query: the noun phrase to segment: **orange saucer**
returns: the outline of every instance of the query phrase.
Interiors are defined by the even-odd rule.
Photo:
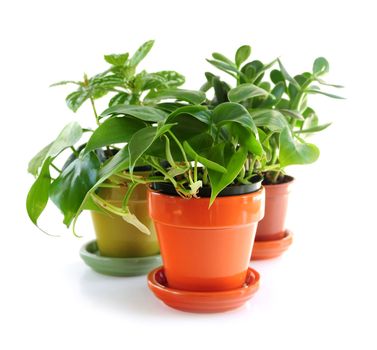
[[[279,256],[285,252],[289,247],[292,243],[293,237],[292,232],[286,229],[285,235],[282,239],[270,241],[255,241],[254,243],[251,260],[257,260],[274,258]]]
[[[162,266],[151,271],[148,276],[148,285],[151,291],[162,301],[167,305],[171,307],[182,311],[200,313],[212,313],[228,311],[242,306],[247,301],[255,294],[259,287],[260,274],[252,268],[248,268],[245,284],[240,288],[227,291],[201,292],[177,290],[168,287],[166,278]]]

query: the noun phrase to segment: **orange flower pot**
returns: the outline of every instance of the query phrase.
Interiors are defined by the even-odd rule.
[[[259,223],[257,229],[255,240],[258,241],[275,241],[283,239],[286,235],[286,231],[285,224],[288,205],[289,194],[294,182],[294,177],[286,176],[287,181],[280,184],[264,185],[266,195],[265,212],[264,218]]]
[[[264,204],[265,196],[263,187],[256,192],[241,195],[218,197],[209,209],[209,198],[186,199],[176,196],[167,195],[149,190],[149,213],[155,225],[160,244],[161,253],[164,265],[164,270],[169,288],[190,291],[222,291],[240,288],[245,282],[256,230],[258,222],[264,216]]]

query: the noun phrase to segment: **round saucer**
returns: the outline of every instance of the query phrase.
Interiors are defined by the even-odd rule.
[[[145,275],[152,269],[162,264],[160,255],[156,255],[144,257],[140,257],[122,258],[101,256],[99,252],[97,244],[95,240],[94,240],[84,244],[80,250],[80,255],[81,257],[87,265],[97,272],[102,274],[116,276],[132,276]]]
[[[286,229],[285,235],[282,239],[269,241],[255,241],[254,243],[251,260],[257,260],[274,258],[279,256],[285,252],[289,247],[292,243],[293,237],[292,232]]]
[[[252,268],[248,268],[247,276],[243,287],[237,289],[226,291],[203,292],[185,291],[167,287],[167,282],[162,265],[152,271],[148,275],[148,285],[150,289],[155,295],[159,299],[169,306],[182,311],[200,313],[211,313],[228,311],[242,306],[247,301],[255,294],[259,287],[260,274]]]

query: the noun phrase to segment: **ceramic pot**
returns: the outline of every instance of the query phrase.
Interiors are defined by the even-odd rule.
[[[126,222],[120,217],[115,215],[92,211],[92,218],[96,236],[97,244],[101,255],[111,257],[119,257],[123,258],[151,256],[159,253],[159,246],[157,237],[153,223],[148,213],[147,186],[140,184],[136,188],[129,202],[130,211],[137,216],[140,221],[150,229],[152,235],[147,235],[142,233],[134,226]],[[99,195],[114,205],[121,207],[123,198],[128,188],[126,187],[120,189],[104,188],[100,190]]]
[[[155,224],[160,244],[163,263],[168,287],[188,291],[223,291],[242,287],[245,281],[258,222],[264,215],[264,189],[260,188],[257,192],[233,196],[218,197],[209,209],[209,198],[186,199],[149,190],[149,213]]]
[[[288,205],[289,194],[295,179],[289,176],[285,176],[285,183],[264,185],[266,195],[265,212],[264,218],[259,223],[257,229],[255,240],[258,241],[270,241],[283,239],[286,234],[285,224]]]

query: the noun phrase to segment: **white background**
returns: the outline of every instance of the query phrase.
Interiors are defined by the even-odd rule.
[[[0,4],[0,79],[2,159],[1,163],[0,342],[1,349],[150,348],[202,349],[206,348],[301,349],[376,349],[377,297],[376,278],[376,135],[376,13],[370,1],[196,1],[22,1],[12,0]],[[143,41],[156,38],[156,45],[142,66],[148,70],[175,69],[187,77],[187,88],[198,88],[202,83],[204,70],[213,69],[203,60],[215,50],[231,56],[237,47],[247,43],[253,45],[253,55],[265,61],[281,56],[289,71],[296,73],[310,69],[314,58],[323,55],[329,60],[331,71],[327,80],[345,85],[345,102],[319,97],[311,100],[323,121],[333,121],[333,125],[313,140],[321,147],[321,158],[315,165],[288,169],[297,179],[291,202],[288,225],[294,231],[295,241],[289,252],[279,259],[252,264],[262,275],[261,289],[246,307],[229,313],[213,315],[197,315],[178,312],[163,306],[147,289],[145,277],[115,278],[98,275],[85,266],[78,256],[79,247],[94,236],[88,217],[81,219],[80,231],[85,237],[77,239],[60,224],[61,217],[57,210],[50,210],[42,222],[44,227],[62,237],[54,238],[42,234],[28,221],[25,210],[25,197],[33,178],[26,173],[27,161],[67,123],[75,119],[87,126],[94,122],[88,105],[76,115],[67,109],[64,100],[68,88],[48,88],[49,84],[62,79],[80,79],[83,73],[93,74],[104,68],[102,54],[135,50]]]

